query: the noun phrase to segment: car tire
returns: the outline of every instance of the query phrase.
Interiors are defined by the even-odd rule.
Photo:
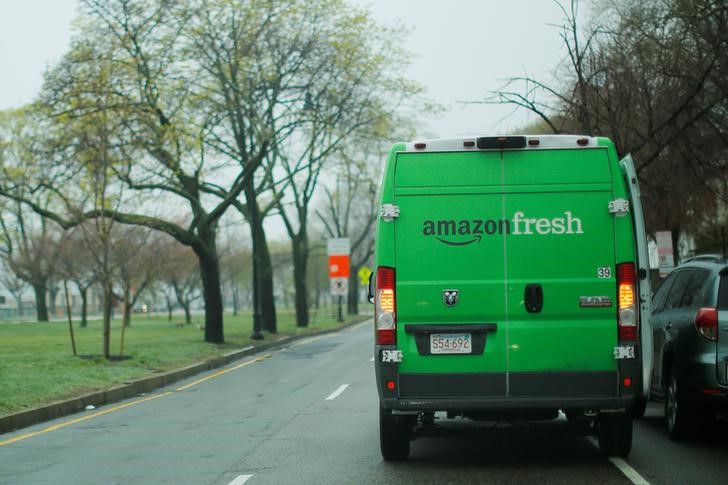
[[[384,409],[380,404],[380,448],[382,456],[385,461],[404,461],[409,457],[410,447],[410,435],[413,427],[412,424],[411,416],[393,414],[391,410]]]
[[[636,419],[640,419],[644,417],[646,410],[648,399],[644,396],[641,395],[636,397],[632,409],[632,417]]]
[[[599,418],[598,443],[600,451],[607,456],[614,456],[627,457],[631,450],[632,445],[633,425],[631,413],[627,412],[620,412],[618,413],[600,413]]]
[[[669,438],[674,441],[680,441],[686,439],[694,428],[694,417],[691,407],[685,398],[682,385],[677,374],[677,368],[673,365],[670,369],[667,379],[667,386],[664,404],[665,406],[665,417]]]

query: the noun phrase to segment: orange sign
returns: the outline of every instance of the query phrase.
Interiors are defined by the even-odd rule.
[[[349,277],[350,273],[349,256],[347,255],[329,255],[329,278],[345,277]]]

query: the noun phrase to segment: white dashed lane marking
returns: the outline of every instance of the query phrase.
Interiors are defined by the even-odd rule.
[[[609,457],[610,462],[617,468],[635,485],[650,485],[650,483],[646,480],[633,468],[625,461],[621,458],[617,457]],[[587,438],[594,446],[598,448],[598,444],[597,440],[592,437]]]
[[[325,399],[326,400],[333,400],[335,399],[345,391],[349,386],[349,384],[343,384],[338,388]]]
[[[229,485],[242,485],[246,483],[253,475],[240,475],[230,482]]]

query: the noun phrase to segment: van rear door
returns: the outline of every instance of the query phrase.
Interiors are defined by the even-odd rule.
[[[617,343],[615,241],[614,217],[607,209],[613,197],[613,172],[606,148],[552,149],[503,151],[504,191],[504,213],[511,221],[510,234],[505,241],[507,326],[506,342],[509,377],[509,396],[612,395],[617,393],[617,366],[613,353]]]
[[[640,302],[639,309],[640,347],[642,371],[642,395],[647,398],[650,396],[654,357],[653,352],[653,334],[650,320],[652,292],[650,278],[650,266],[644,214],[641,201],[641,194],[634,162],[631,155],[627,155],[620,162],[620,166],[624,172],[625,183],[629,190],[631,214],[634,226],[637,249],[637,258],[639,277],[639,292]]]
[[[401,210],[395,228],[397,343],[403,355],[399,368],[399,392],[401,397],[431,397],[506,396],[507,334],[503,317],[506,313],[504,248],[508,222],[504,220],[500,152],[455,152],[400,153],[396,158],[395,201]]]

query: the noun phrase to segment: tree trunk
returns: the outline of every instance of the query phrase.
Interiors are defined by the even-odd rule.
[[[168,317],[168,321],[171,322],[172,320],[172,310],[173,308],[172,301],[169,297],[165,296],[166,301],[167,305]]]
[[[32,285],[35,293],[36,304],[37,322],[45,322],[49,321],[48,309],[46,299],[47,289],[45,284]]]
[[[232,284],[232,294],[233,312],[233,316],[237,316],[238,315],[240,303],[239,298],[239,288],[237,284],[237,282],[233,281]]]
[[[18,321],[22,320],[23,314],[22,298],[22,294],[19,294],[16,298],[17,307],[18,313]]]
[[[306,277],[308,257],[308,239],[304,230],[296,237],[292,238],[293,270],[295,294],[295,304],[297,327],[307,327],[309,323],[308,302],[308,294],[306,282]]]
[[[190,326],[191,322],[190,304],[191,303],[187,302],[185,302],[187,303],[182,304],[184,310],[185,316],[185,324]]]
[[[103,357],[107,360],[110,356],[110,326],[111,322],[113,301],[112,302],[113,294],[111,284],[107,282],[104,284],[103,307]]]
[[[129,327],[131,323],[131,318],[132,308],[130,290],[129,285],[125,285],[124,289],[123,314],[123,327]]]
[[[251,188],[246,188],[245,193],[249,216],[248,218],[251,232],[251,237],[255,238],[255,254],[252,256],[256,259],[257,267],[257,283],[258,297],[260,304],[259,310],[263,329],[270,333],[277,333],[277,318],[275,306],[273,275],[272,263],[264,229],[262,218],[259,214],[259,207],[254,193]],[[256,211],[257,217],[250,217],[254,213],[251,211]]]
[[[205,342],[219,344],[224,343],[223,318],[223,308],[219,262],[216,251],[214,229],[208,229],[208,235],[202,243],[194,245],[193,249],[198,256],[203,290],[203,297],[205,305]]]
[[[79,324],[81,328],[87,328],[87,314],[88,308],[87,293],[88,289],[79,287],[79,291],[81,299],[81,319]]]
[[[347,314],[352,315],[358,315],[359,291],[359,283],[358,272],[359,268],[353,266],[350,268],[351,272],[348,281],[347,310]]]
[[[681,232],[681,228],[678,224],[673,224],[671,230],[672,242],[673,246],[674,262],[675,266],[680,264],[681,257],[679,247],[679,241]]]
[[[54,283],[48,289],[49,301],[48,306],[50,315],[56,316],[57,312],[56,311],[56,299],[59,289]]]

